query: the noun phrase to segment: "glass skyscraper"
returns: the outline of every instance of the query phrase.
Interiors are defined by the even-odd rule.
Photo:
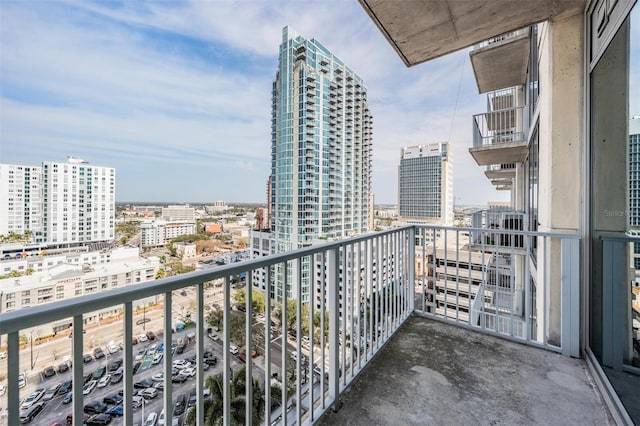
[[[272,92],[271,213],[272,252],[278,253],[310,245],[316,240],[337,239],[368,231],[371,173],[372,118],[367,103],[367,91],[362,79],[318,41],[301,37],[289,28],[285,26],[279,52],[279,64]]]

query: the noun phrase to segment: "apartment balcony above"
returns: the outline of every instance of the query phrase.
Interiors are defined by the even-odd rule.
[[[485,173],[485,176],[491,180],[496,180],[507,179],[511,179],[515,178],[516,174],[515,167],[515,163],[508,163],[506,164],[496,164],[487,166]]]
[[[444,425],[500,424],[509,425],[550,425],[559,423],[581,425],[615,425],[586,373],[585,362],[564,357],[536,348],[529,347],[417,316],[408,319],[363,373],[357,377],[342,398],[342,406],[339,411],[327,413],[319,425],[349,424]]]
[[[529,27],[491,38],[476,45],[470,53],[470,57],[476,79],[477,85],[480,93],[485,93],[504,88],[521,85],[525,83],[529,57],[530,44],[529,35]]]
[[[527,139],[524,107],[515,107],[474,115],[473,120],[473,147],[468,150],[479,166],[484,166],[511,163],[521,163],[525,161],[528,153]]]

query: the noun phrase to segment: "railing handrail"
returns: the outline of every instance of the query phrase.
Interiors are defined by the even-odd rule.
[[[483,41],[473,45],[472,50],[473,51],[488,47],[492,47],[499,44],[506,43],[522,35],[528,35],[529,31],[529,27],[525,27],[517,30],[507,32],[502,34]]]
[[[95,294],[81,296],[0,314],[0,335],[5,334],[40,325],[39,317],[44,316],[53,321],[72,317],[80,312],[91,312],[128,302],[147,298],[193,285],[199,285],[205,282],[226,277],[288,261],[367,240],[373,236],[379,237],[412,228],[429,229],[435,231],[478,232],[488,232],[509,235],[574,239],[581,239],[578,233],[566,233],[463,227],[424,225],[411,225],[367,234],[338,241],[321,244],[286,252],[226,265],[211,269],[199,271],[105,291]]]
[[[503,112],[504,112],[517,109],[524,110],[526,106],[515,106],[511,107],[494,110],[488,111],[481,113],[474,114],[473,117],[475,118],[480,116],[484,116],[496,114]]]

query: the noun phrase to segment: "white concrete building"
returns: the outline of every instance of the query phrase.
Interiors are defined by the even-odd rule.
[[[141,246],[146,247],[161,246],[167,243],[172,239],[182,235],[196,234],[196,221],[168,221],[161,219],[156,219],[151,221],[142,222],[140,226],[141,232]]]
[[[175,222],[176,221],[195,221],[196,217],[195,212],[195,208],[191,207],[187,205],[170,205],[166,207],[162,207],[161,214],[161,218],[167,221]]]
[[[42,238],[42,168],[38,166],[30,166],[10,164],[0,164],[0,235],[6,236],[11,233],[20,234],[31,232],[30,242],[35,242],[37,238]]]

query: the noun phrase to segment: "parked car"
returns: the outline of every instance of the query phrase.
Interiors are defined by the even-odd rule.
[[[123,405],[115,405],[111,407],[104,413],[109,415],[112,417],[122,417],[124,413],[124,410]]]
[[[59,365],[58,365],[57,369],[58,373],[63,373],[69,370],[69,367],[67,363],[63,363]]]
[[[102,349],[98,347],[94,349],[93,354],[94,358],[97,360],[105,357],[105,355]]]
[[[133,374],[136,374],[140,368],[142,364],[142,362],[140,361],[138,361],[134,363],[133,368]]]
[[[157,388],[153,387],[149,387],[149,388],[143,390],[140,394],[143,398],[149,400],[149,399],[153,399],[157,397],[159,392]]]
[[[92,401],[85,405],[83,411],[88,414],[96,414],[103,413],[108,409],[107,405],[102,402],[98,401]]]
[[[45,389],[37,389],[29,395],[22,403],[20,406],[20,410],[25,410],[31,407],[35,404],[39,402],[43,397],[45,392]]]
[[[111,379],[111,375],[107,374],[100,379],[97,385],[98,388],[102,388],[108,386],[106,385],[110,384]]]
[[[191,407],[195,405],[197,400],[197,394],[195,389],[194,389],[190,392],[187,403],[187,407]]]
[[[204,363],[205,363],[212,366],[216,366],[217,364],[218,359],[215,355],[211,354],[208,357],[206,352],[205,351],[204,358]]]
[[[139,343],[137,337],[133,336],[135,337],[132,337],[132,345],[137,345]]]
[[[154,357],[152,361],[152,364],[155,365],[159,364],[162,361],[163,357],[163,353],[161,352],[157,352]]]
[[[177,399],[174,405],[174,408],[173,413],[175,417],[184,413],[186,409],[187,397],[186,395],[182,394]]]
[[[158,373],[157,373],[152,376],[152,380],[155,381],[163,381],[164,379],[164,373],[160,372]]]
[[[20,413],[20,423],[28,423],[32,421],[44,408],[45,404],[43,402],[37,403],[32,405],[28,408],[24,410]]]
[[[44,369],[42,373],[45,379],[50,377],[55,376],[56,372],[54,368],[51,366],[49,366]]]
[[[134,388],[139,389],[145,389],[153,386],[154,382],[153,381],[149,379],[145,379],[138,382],[134,383]]]
[[[52,386],[46,390],[43,397],[43,401],[48,401],[52,399],[57,395],[59,390],[61,386],[61,384],[57,384],[53,386]]]
[[[106,373],[106,368],[107,367],[103,366],[95,370],[92,376],[93,381],[94,380],[97,380],[103,377]]]
[[[184,369],[185,368],[191,367],[191,365],[188,361],[184,360],[174,360],[172,366],[180,370]]]
[[[6,394],[7,386],[4,384],[0,384],[0,396],[4,396]]]
[[[138,336],[138,340],[140,343],[144,343],[144,342],[148,341],[148,339],[146,335],[147,334],[142,334]]]
[[[18,388],[22,388],[26,386],[26,378],[24,374],[19,374],[18,377]]]
[[[112,420],[111,416],[105,413],[99,413],[101,414],[96,414],[92,416],[88,419],[86,420],[85,425],[90,426],[98,426],[110,424]]]
[[[188,368],[184,368],[181,373],[190,377],[194,377],[196,373],[196,368],[192,367],[186,367]]]
[[[144,398],[138,395],[134,395],[132,399],[132,407],[135,408],[140,408],[144,403]]]
[[[96,380],[92,380],[83,386],[83,395],[87,395],[91,393],[96,387],[98,382]]]
[[[147,331],[146,336],[148,340],[152,341],[156,339],[156,338],[155,334],[151,331]]]
[[[189,377],[190,376],[181,372],[173,376],[172,377],[172,382],[175,383],[184,383]]]
[[[157,420],[157,413],[153,412],[149,414],[149,415],[143,426],[156,426]]]
[[[118,353],[119,348],[115,343],[114,341],[110,341],[107,346],[108,352],[111,354],[115,354],[117,351]]]
[[[58,391],[58,394],[63,395],[61,394],[65,394],[71,391],[72,389],[72,380],[68,380],[64,382],[63,382],[60,387]]]
[[[108,371],[111,372],[118,370],[122,365],[123,361],[120,359],[119,359],[111,362],[109,365]]]
[[[123,370],[124,369],[120,368],[117,370],[112,374],[111,375],[111,384],[119,383],[123,378]]]
[[[74,392],[70,391],[65,396],[62,401],[63,404],[68,404],[72,402],[73,398],[73,393]]]
[[[239,350],[237,346],[233,344],[232,343],[229,347],[230,353],[235,355],[238,354]]]
[[[85,363],[89,363],[93,361],[93,358],[91,354],[84,354],[83,357],[83,362]]]
[[[121,404],[123,400],[122,396],[116,393],[113,394],[109,395],[108,395],[103,398],[103,402],[106,404],[113,405],[117,405]]]

